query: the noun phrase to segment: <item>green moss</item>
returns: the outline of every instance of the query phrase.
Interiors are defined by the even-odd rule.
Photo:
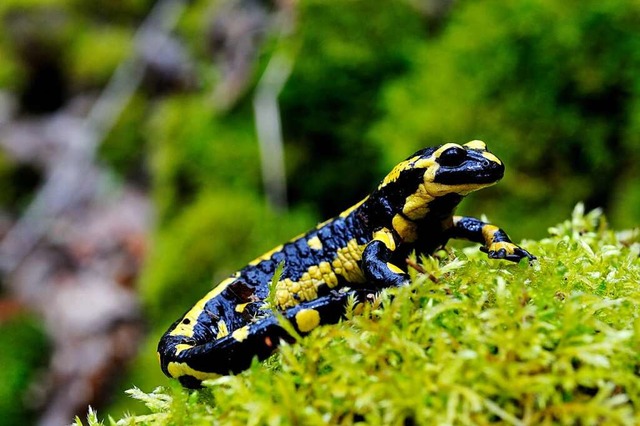
[[[570,220],[550,229],[550,237],[536,242],[524,242],[524,246],[538,256],[540,262],[514,264],[486,259],[475,247],[443,253],[441,259],[422,258],[425,274],[412,271],[412,286],[387,292],[363,314],[337,325],[320,327],[294,345],[286,346],[266,363],[256,363],[245,373],[212,381],[204,391],[188,392],[173,383],[147,394],[135,388],[128,393],[148,406],[149,414],[123,417],[117,424],[351,424],[359,421],[365,424],[637,424],[639,417],[640,386],[637,375],[640,368],[640,287],[640,235],[639,230],[617,234],[609,229],[599,210],[586,214],[579,205]]]

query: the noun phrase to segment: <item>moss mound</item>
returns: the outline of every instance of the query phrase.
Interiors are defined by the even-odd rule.
[[[413,284],[407,288],[392,290],[380,295],[380,303],[338,325],[319,328],[293,346],[286,346],[266,363],[254,363],[251,369],[237,376],[222,377],[200,392],[188,392],[175,385],[146,393],[134,388],[129,394],[145,403],[151,414],[129,415],[110,423],[125,424],[431,424],[500,424],[517,425],[550,424],[640,424],[640,231],[616,233],[609,229],[600,211],[585,213],[579,204],[571,219],[549,230],[550,237],[522,244],[540,259],[532,265],[487,260],[475,247],[439,253],[439,258],[420,258],[424,273],[412,272]],[[101,424],[94,411],[89,416],[90,424]]]

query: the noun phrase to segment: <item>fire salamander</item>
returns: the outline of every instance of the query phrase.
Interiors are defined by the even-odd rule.
[[[523,258],[536,259],[533,255],[512,242],[502,229],[474,218],[453,215],[454,210],[464,197],[471,192],[494,184],[503,177],[504,163],[487,150],[485,142],[475,140],[462,145],[449,143],[436,147],[422,149],[396,166],[370,195],[338,216],[256,259],[214,288],[171,326],[161,339],[157,348],[162,370],[166,375],[178,379],[185,387],[199,387],[202,381],[222,375],[239,372],[249,367],[253,358],[265,359],[272,354],[282,340],[292,342],[292,338],[282,326],[282,317],[286,318],[302,336],[322,324],[336,323],[343,317],[348,301],[364,302],[382,288],[405,285],[408,281],[406,258],[412,252],[431,254],[451,238],[462,238],[482,244],[489,257],[517,262]],[[271,305],[282,313],[280,320],[264,304],[271,290]],[[272,277],[281,262],[284,266],[278,281],[270,288]]]

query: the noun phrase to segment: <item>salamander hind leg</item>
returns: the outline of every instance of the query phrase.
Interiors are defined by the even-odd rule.
[[[162,370],[168,376],[178,379],[183,386],[198,389],[203,381],[231,373],[238,373],[248,368],[254,358],[261,360],[268,358],[277,348],[281,341],[293,342],[295,339],[283,328],[279,318],[268,311],[264,311],[266,316],[239,328],[222,337],[203,339],[205,334],[190,336],[175,334],[173,326],[162,338],[158,346],[158,352]],[[303,303],[282,312],[282,316],[289,321],[298,334],[304,335],[320,325],[337,323],[344,316],[346,306],[350,298],[355,297],[357,301],[365,301],[373,292],[363,289],[345,291],[331,290],[328,295]]]
[[[158,352],[162,370],[167,376],[178,379],[183,386],[190,388],[197,388],[201,386],[202,381],[233,373],[238,373],[248,368],[255,357],[261,360],[268,358],[282,339],[291,340],[290,336],[279,325],[275,317],[269,316],[248,325],[241,327],[222,337],[209,340],[198,340],[187,336],[179,335],[173,335],[168,331],[162,338],[158,346]]]

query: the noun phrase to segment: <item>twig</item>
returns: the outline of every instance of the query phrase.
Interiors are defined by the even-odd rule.
[[[279,52],[272,57],[263,75],[258,84],[253,103],[257,134],[259,143],[262,167],[262,172],[264,188],[268,202],[277,210],[285,210],[287,206],[286,187],[286,179],[284,161],[284,154],[279,105],[277,99],[292,70],[292,61],[284,52]]]
[[[278,102],[278,98],[293,69],[293,57],[290,47],[284,47],[284,41],[293,31],[295,23],[294,3],[282,2],[276,20],[279,31],[279,46],[271,58],[257,85],[253,101],[256,129],[260,150],[264,190],[268,201],[276,210],[286,210],[287,206],[286,181],[284,154],[284,146],[282,133],[281,114]]]

